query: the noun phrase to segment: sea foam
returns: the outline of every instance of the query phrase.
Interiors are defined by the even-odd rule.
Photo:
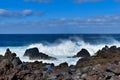
[[[17,56],[20,57],[21,60],[27,62],[32,62],[36,60],[29,60],[29,58],[27,57],[23,57],[25,50],[31,48],[36,47],[38,48],[40,52],[46,53],[46,54],[57,58],[57,60],[39,60],[37,61],[42,61],[48,63],[55,63],[53,64],[57,65],[63,62],[68,62],[70,66],[71,64],[75,65],[79,58],[67,58],[68,56],[72,56],[76,54],[83,48],[87,49],[90,53],[92,55],[94,55],[98,50],[103,48],[106,45],[110,46],[115,45],[119,47],[120,46],[120,42],[112,38],[109,38],[110,42],[111,43],[107,42],[109,43],[103,43],[105,42],[98,44],[92,44],[85,42],[84,41],[84,40],[77,38],[76,37],[76,41],[72,41],[71,39],[65,40],[59,40],[59,43],[55,42],[56,43],[47,43],[45,44],[41,43],[37,43],[24,46],[12,47],[11,46],[5,47],[0,47],[0,54],[3,55],[4,55],[6,49],[9,48],[10,48],[11,51],[17,53]]]

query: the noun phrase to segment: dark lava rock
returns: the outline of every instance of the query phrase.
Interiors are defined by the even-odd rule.
[[[107,46],[106,46],[102,48],[102,51],[106,51],[110,48]]]
[[[17,54],[16,56],[16,53],[12,53],[9,48],[7,49],[6,50],[5,55],[4,55],[7,60],[8,58],[11,62],[15,57],[16,59]]]
[[[0,69],[5,68],[6,65],[10,65],[11,64],[10,60],[6,59],[3,59],[0,63]]]
[[[99,57],[106,58],[110,58],[119,57],[120,53],[120,48],[118,48],[115,46],[111,46],[110,48],[106,46],[101,50],[100,49],[97,53],[96,51],[96,56]]]
[[[85,57],[87,58],[82,58],[78,60],[76,65],[77,67],[81,66],[86,63],[87,63],[92,59],[89,57]]]
[[[117,52],[117,47],[115,46],[111,46],[109,50],[111,50],[109,51],[114,53]]]
[[[13,59],[12,62],[13,66],[15,67],[23,63],[22,62],[19,58],[20,57],[17,57]]]
[[[85,49],[82,49],[81,51],[77,53],[78,54],[72,57],[90,57],[90,53]]]
[[[108,62],[111,62],[115,60],[119,61],[120,55],[120,48],[118,48],[115,46],[111,46],[110,48],[107,46],[105,46],[105,47],[95,53],[95,55],[90,57],[84,57],[81,59],[79,59],[76,65],[78,67],[87,66],[99,64],[104,64]]]
[[[10,54],[14,57],[18,56],[15,54],[17,53],[15,53]]]
[[[9,48],[7,49],[6,50],[4,57],[5,55],[5,58],[10,59],[11,59],[12,54]]]
[[[39,54],[39,52],[38,48],[34,47],[36,48],[31,48],[26,50],[24,56],[31,56],[35,54]]]
[[[34,47],[36,48],[31,48],[26,50],[24,54],[24,56],[28,56],[31,60],[40,59],[53,60],[57,59],[55,58],[47,55],[47,54],[40,52],[39,52],[38,48]]]
[[[66,68],[69,67],[67,62],[65,62],[58,65],[62,68]]]

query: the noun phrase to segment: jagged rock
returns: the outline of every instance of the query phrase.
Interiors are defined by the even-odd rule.
[[[17,53],[15,53],[10,54],[14,57],[18,56],[15,54]]]
[[[13,59],[12,62],[13,66],[16,67],[21,64],[22,64],[22,61],[18,58],[20,57],[17,57]]]
[[[108,59],[112,58],[110,59],[117,57],[115,58],[119,58],[120,52],[120,48],[119,47],[117,48],[116,46],[112,46],[109,48],[110,47],[105,47],[101,50],[100,50],[95,53],[96,55],[96,57],[100,57],[105,59],[109,58]]]
[[[106,47],[102,48],[102,51],[106,51],[110,48],[108,46],[104,46]]]
[[[111,53],[117,53],[118,52],[118,48],[115,46],[111,46],[108,51]]]
[[[36,48],[31,48],[26,50],[24,56],[34,56],[34,54],[39,54],[39,52],[38,48],[34,47]]]
[[[31,48],[26,50],[24,54],[24,56],[28,56],[31,60],[42,59],[55,60],[56,58],[46,55],[45,53],[39,52],[38,48],[34,47],[36,48]]]
[[[116,46],[112,46],[111,45],[110,50],[113,51],[117,50],[117,47]]]
[[[15,53],[11,53],[10,50],[5,51],[8,52],[10,52],[13,59],[12,59],[3,58],[7,56],[9,58],[11,58],[8,55],[4,56],[0,56],[0,80],[120,80],[120,48],[118,48],[114,46],[110,47],[110,48],[106,46],[106,47],[99,51],[99,56],[98,54],[94,56],[89,57],[85,57],[79,60],[76,65],[67,66],[69,65],[65,62],[60,64],[61,65],[55,66],[54,65],[54,64],[45,63],[37,61],[33,62],[24,62],[22,63],[20,59],[19,59]],[[45,70],[46,66],[48,66],[47,68],[49,69]],[[106,55],[106,58],[103,57],[103,55]],[[52,68],[51,70],[49,66],[53,67]],[[109,57],[110,54],[113,57]],[[14,68],[13,66],[14,64]]]
[[[77,53],[78,54],[72,57],[90,57],[90,53],[85,49],[81,49],[81,51]]]
[[[11,62],[16,56],[16,53],[12,53],[9,48],[7,49],[6,50],[5,55],[4,55],[7,60],[8,58]]]
[[[5,55],[4,55],[7,59],[11,59],[11,56],[12,54],[9,48],[7,49],[6,50]]]
[[[119,60],[120,54],[120,48],[118,48],[115,46],[111,46],[110,48],[107,46],[106,46],[103,48],[97,52],[96,52],[94,56],[89,57],[85,57],[81,59],[78,60],[80,61],[78,61],[76,66],[82,66],[93,65],[106,63],[114,60]]]

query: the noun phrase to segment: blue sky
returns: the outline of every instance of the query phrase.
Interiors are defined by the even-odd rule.
[[[62,34],[68,33],[72,34],[81,33],[120,33],[119,28],[120,30],[120,0],[0,0],[0,34],[34,34],[32,33],[39,34],[51,34],[64,33]]]

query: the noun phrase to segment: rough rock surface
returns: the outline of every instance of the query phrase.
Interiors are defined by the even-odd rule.
[[[85,49],[81,49],[81,51],[79,51],[75,56],[74,54],[73,58],[78,57],[90,57],[90,53]]]
[[[40,52],[39,52],[38,48],[34,47],[36,48],[31,48],[26,50],[24,54],[24,56],[28,56],[31,60],[41,59],[50,60],[55,60],[56,58],[49,56],[47,54]]]
[[[98,51],[95,56],[87,57],[85,57],[79,60],[76,65],[73,65],[69,66],[68,63],[64,62],[57,66],[54,66],[54,64],[44,63],[36,61],[34,62],[21,62],[21,60],[14,54],[9,50],[6,51],[6,53],[10,52],[9,57],[8,55],[2,56],[0,56],[0,80],[120,80],[120,48],[118,48],[114,46],[113,46],[109,48],[108,47],[104,47],[103,49]],[[48,66],[50,67],[45,67]]]

